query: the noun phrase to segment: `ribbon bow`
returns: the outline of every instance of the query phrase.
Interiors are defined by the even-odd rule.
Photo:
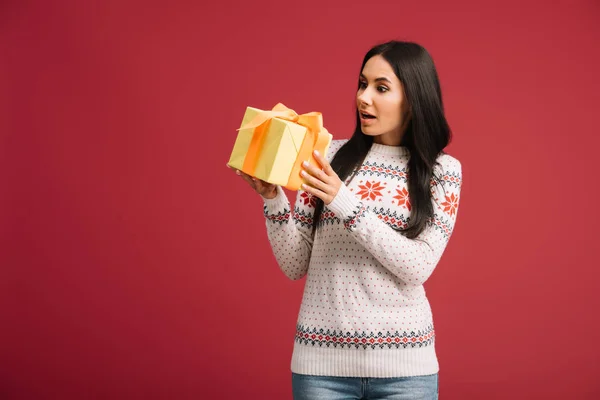
[[[312,112],[298,115],[294,110],[290,109],[281,103],[277,103],[272,110],[266,110],[259,113],[250,121],[239,128],[238,131],[244,129],[254,129],[253,135],[244,162],[242,170],[250,175],[254,175],[256,167],[258,161],[269,123],[274,118],[278,118],[299,124],[307,128],[307,131],[301,146],[297,151],[296,159],[288,180],[287,188],[293,190],[299,190],[303,179],[300,177],[301,163],[306,160],[312,159],[313,163],[315,162],[312,153],[313,149],[319,150],[323,155],[326,147],[329,141],[330,136],[326,128],[323,127],[323,121],[321,112]]]

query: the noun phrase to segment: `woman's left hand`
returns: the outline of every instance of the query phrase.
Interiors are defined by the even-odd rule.
[[[308,184],[303,184],[302,189],[321,199],[327,205],[331,203],[337,194],[342,184],[341,180],[331,167],[328,161],[315,150],[314,157],[320,165],[322,169],[315,165],[309,164],[305,161],[302,165],[304,170],[301,172],[301,176],[305,179]]]

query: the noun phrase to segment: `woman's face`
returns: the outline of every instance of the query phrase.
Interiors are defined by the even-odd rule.
[[[364,134],[375,137],[373,142],[388,145],[400,145],[403,133],[409,120],[408,109],[409,109],[402,84],[395,74],[390,65],[382,56],[376,55],[368,60],[363,69],[359,80],[360,84],[357,94],[357,106],[360,117],[361,129]]]

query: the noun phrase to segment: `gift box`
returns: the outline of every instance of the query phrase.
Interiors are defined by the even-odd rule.
[[[318,150],[325,157],[333,136],[323,126],[322,113],[314,112],[300,115],[279,102],[272,110],[263,110],[251,107],[247,107],[238,132],[229,161],[227,165],[261,180],[284,187],[291,190],[299,190],[304,180],[300,175],[302,162],[306,161],[318,165],[313,155],[313,150]]]

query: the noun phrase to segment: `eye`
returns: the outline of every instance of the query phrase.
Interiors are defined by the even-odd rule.
[[[367,85],[366,82],[362,81],[359,81],[359,88],[362,89],[366,88]]]
[[[379,90],[377,91],[383,92],[387,92],[389,89],[387,87],[383,86],[379,86],[377,89]]]

